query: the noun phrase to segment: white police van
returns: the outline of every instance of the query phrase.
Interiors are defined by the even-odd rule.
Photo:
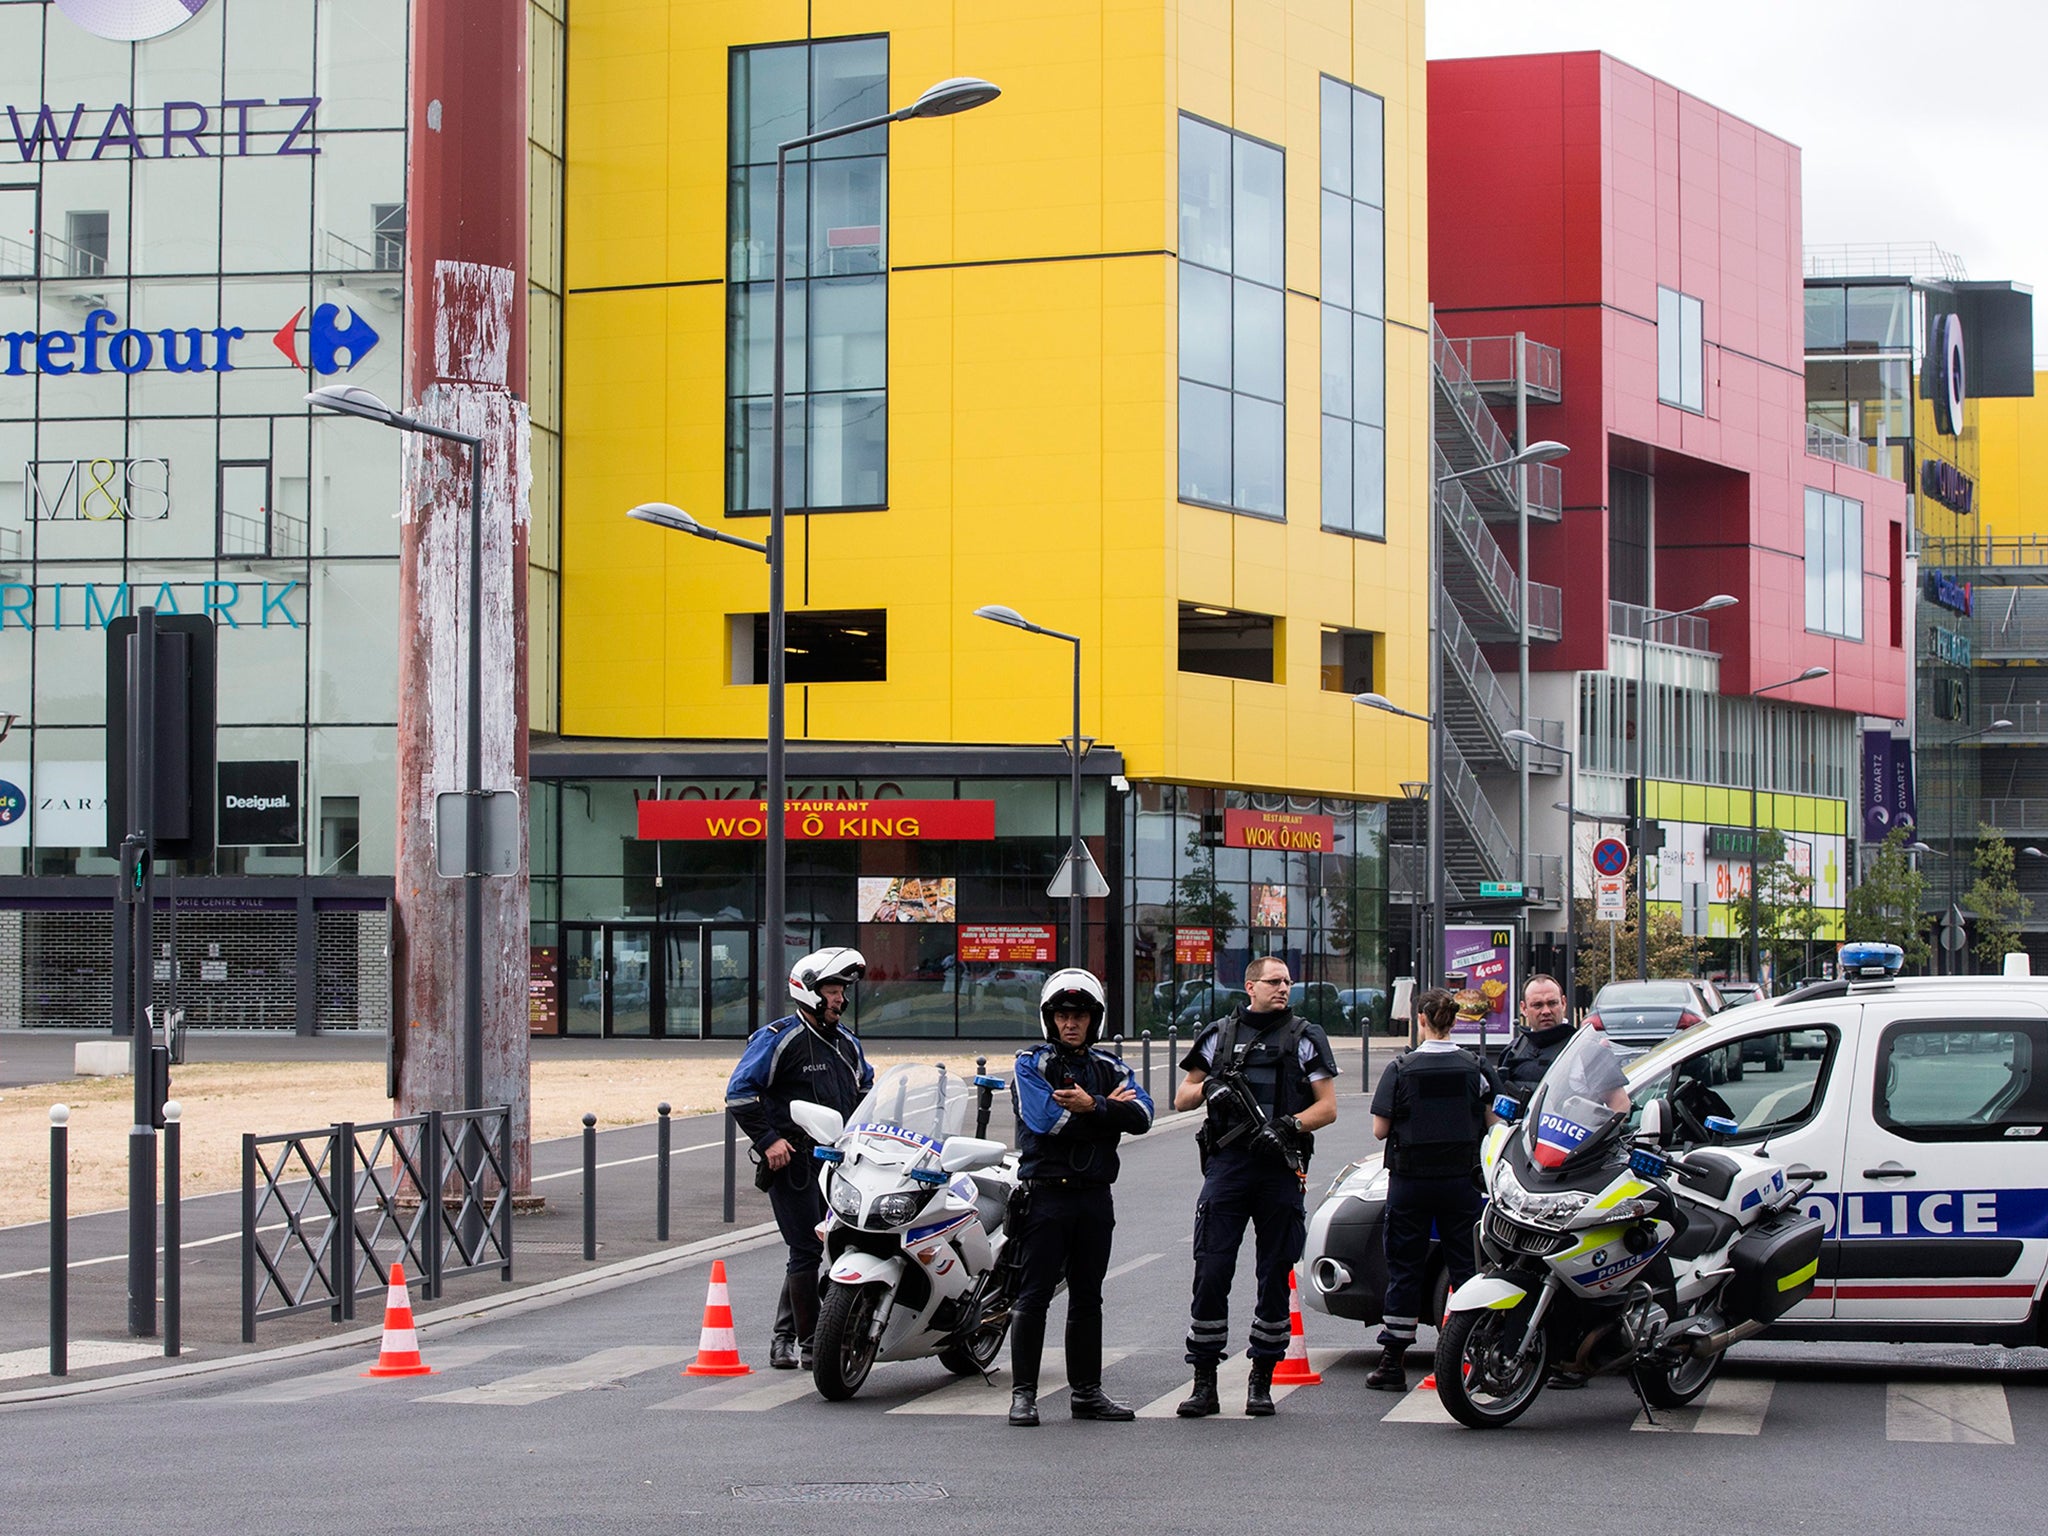
[[[1997,977],[1904,979],[1895,975],[1903,957],[1892,945],[1850,945],[1840,953],[1843,977],[1720,1013],[1632,1060],[1625,1069],[1633,1102],[1667,1099],[1682,1142],[1703,1143],[1707,1116],[1727,1116],[1741,1127],[1726,1143],[1766,1150],[1794,1176],[1816,1178],[1803,1204],[1827,1226],[1814,1294],[1771,1328],[1773,1336],[2048,1345],[2044,1276],[2048,1276],[2048,980]],[[1385,1187],[1375,1158],[1344,1171],[1312,1218],[1302,1277],[1308,1303],[1339,1316],[1375,1321],[1382,1265],[1367,1250],[1379,1237],[1378,1207]]]

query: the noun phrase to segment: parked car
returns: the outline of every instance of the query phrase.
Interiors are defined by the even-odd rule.
[[[1619,1045],[1644,1048],[1660,1043],[1678,1031],[1695,1026],[1719,1011],[1719,996],[1710,983],[1687,979],[1661,979],[1645,981],[1612,981],[1598,990],[1586,1023],[1603,1028],[1611,1041]]]
[[[1222,1017],[1249,1001],[1248,993],[1238,988],[1220,988],[1211,983],[1198,983],[1172,1021],[1185,1034]]]
[[[1349,1018],[1338,989],[1332,984],[1324,982],[1296,982],[1289,988],[1289,1007],[1295,1014],[1318,1026],[1328,1034],[1343,1032],[1349,1023]]]
[[[2048,1057],[2048,980],[1990,977],[1897,979],[1901,955],[1893,945],[1850,945],[1842,951],[1845,978],[1814,983],[1762,1006],[1731,1009],[1673,1034],[1623,1067],[1635,1111],[1654,1098],[1669,1103],[1679,1146],[1765,1146],[1793,1180],[1810,1180],[1799,1205],[1826,1225],[1815,1290],[1769,1330],[1772,1337],[2020,1345],[2048,1345],[2048,1224],[2048,1082],[2036,1065]],[[1344,1168],[1311,1216],[1302,1271],[1304,1305],[1371,1325],[1378,1322],[1384,1285],[1384,1171],[1377,1155]],[[1771,1081],[1719,1082],[1715,1063],[1732,1052],[1746,1058],[1763,1037],[1777,1037],[1762,1049],[1788,1063]],[[1705,1130],[1710,1115],[1734,1120],[1739,1129],[1724,1138]]]
[[[1386,989],[1365,987],[1339,991],[1339,997],[1347,1017],[1360,1034],[1369,1034],[1384,1028],[1387,1023],[1389,1000]]]

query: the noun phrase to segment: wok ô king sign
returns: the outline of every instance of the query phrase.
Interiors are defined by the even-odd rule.
[[[1249,849],[1327,853],[1335,851],[1335,819],[1329,815],[1232,808],[1224,811],[1224,846]]]
[[[784,836],[793,841],[874,840],[934,840],[993,841],[995,834],[994,800],[899,800],[786,801]],[[755,841],[766,837],[766,803],[762,801],[712,801],[646,800],[638,805],[638,836],[644,840]]]

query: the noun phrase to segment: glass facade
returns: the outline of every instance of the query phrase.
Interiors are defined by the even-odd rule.
[[[1808,486],[1804,494],[1804,562],[1805,628],[1853,641],[1863,638],[1863,560],[1864,536],[1863,503]]]
[[[1184,114],[1180,119],[1179,326],[1179,499],[1278,519],[1285,516],[1284,162],[1281,149]]]
[[[1386,530],[1386,454],[1384,102],[1376,96],[1325,76],[1321,82],[1321,324],[1322,527],[1382,539]]]
[[[785,255],[785,505],[810,510],[877,508],[886,504],[886,228],[888,129],[880,127],[828,141],[792,155],[788,167]],[[775,179],[778,143],[888,113],[888,39],[872,37],[736,50],[730,63],[727,510],[764,512],[770,505]]]
[[[1703,301],[1668,288],[1658,287],[1658,389],[1660,402],[1695,412],[1704,412]]]

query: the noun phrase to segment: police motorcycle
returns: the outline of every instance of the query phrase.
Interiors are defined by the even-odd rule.
[[[1716,1377],[1726,1348],[1759,1332],[1811,1294],[1825,1228],[1797,1208],[1811,1181],[1789,1181],[1780,1162],[1714,1145],[1681,1155],[1668,1149],[1672,1124],[1661,1098],[1643,1105],[1638,1133],[1628,1136],[1629,1103],[1620,1069],[1601,1031],[1583,1027],[1544,1075],[1519,1122],[1494,1126],[1482,1147],[1482,1175],[1490,1198],[1478,1232],[1484,1266],[1451,1296],[1434,1361],[1438,1395],[1451,1415],[1472,1428],[1504,1427],[1529,1409],[1554,1371],[1576,1376],[1628,1371],[1647,1410],[1676,1408],[1694,1401]],[[1710,1141],[1736,1133],[1734,1121],[1710,1116],[1704,1123]],[[1505,1095],[1493,1107],[1506,1120],[1516,1115]]]
[[[824,1164],[826,1276],[814,1338],[814,1379],[821,1396],[837,1402],[857,1394],[875,1363],[934,1356],[955,1375],[986,1374],[999,1355],[1008,1331],[1016,1280],[1014,1265],[1004,1262],[1004,1218],[1017,1181],[1016,1159],[1000,1141],[964,1134],[970,1111],[978,1111],[977,1131],[985,1131],[992,1092],[1007,1085],[999,1078],[953,1076],[943,1067],[904,1064],[883,1073],[846,1122],[825,1106],[798,1101],[790,1114],[817,1145],[812,1155]]]

